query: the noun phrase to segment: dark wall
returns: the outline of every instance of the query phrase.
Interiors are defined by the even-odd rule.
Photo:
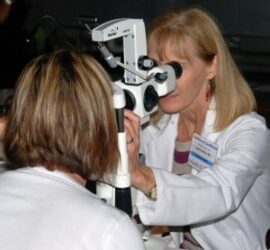
[[[219,1],[211,0],[199,1],[201,0],[194,0],[193,3],[198,4],[203,6],[215,15],[222,25],[225,33],[234,34],[251,35],[255,35],[266,36],[270,37],[270,30],[267,24],[270,22],[270,1],[266,0],[227,0],[229,1],[223,0]]]
[[[219,0],[221,1],[213,0],[138,0],[134,1],[122,0],[75,0],[49,0],[45,1],[41,0],[25,0],[30,7],[29,15],[26,21],[27,28],[30,28],[43,14],[51,14],[58,18],[61,23],[65,25],[71,25],[76,23],[76,16],[81,13],[95,15],[102,20],[107,20],[120,17],[129,17],[144,18],[146,23],[165,9],[175,6],[196,5],[202,6],[204,7],[215,15],[224,28],[224,32],[228,33],[270,36],[270,31],[269,27],[270,19],[270,0]]]
[[[16,0],[9,17],[0,27],[0,88],[12,88],[14,85],[19,73],[27,62],[40,53],[52,50],[62,46],[67,41],[73,45],[83,50],[88,50],[92,45],[85,29],[78,25],[78,16],[81,14],[97,17],[100,23],[109,20],[117,18],[143,18],[147,26],[152,19],[166,9],[177,6],[181,6],[196,5],[204,8],[214,16],[218,21],[234,58],[240,69],[252,87],[259,103],[259,111],[267,118],[270,125],[270,89],[269,85],[270,73],[270,0],[199,0],[137,0],[133,1],[127,0]],[[45,15],[50,15],[55,18],[42,18]]]
[[[52,40],[50,45],[56,43],[53,38],[58,41],[66,39],[62,32],[52,20],[48,18],[42,21],[43,25],[43,32],[41,35],[35,29],[44,15],[49,15],[53,16],[69,38],[71,43],[84,48],[89,46],[87,39],[83,34],[77,22],[77,17],[81,14],[85,14],[98,17],[100,23],[111,19],[127,17],[128,18],[143,18],[147,26],[152,19],[166,9],[176,6],[198,5],[204,8],[217,18],[224,34],[236,59],[243,71],[262,72],[270,72],[269,60],[270,48],[270,30],[269,26],[270,20],[270,0],[222,0],[224,1],[208,0],[203,1],[195,0],[137,0],[135,1],[121,0],[25,0],[17,0],[7,21],[1,27],[0,37],[1,55],[0,81],[2,87],[13,85],[18,74],[25,63],[42,51],[40,47],[44,45],[40,40],[47,36]],[[37,49],[37,44],[27,43],[24,41],[32,35],[38,33],[39,44]],[[47,51],[53,48],[47,47]]]

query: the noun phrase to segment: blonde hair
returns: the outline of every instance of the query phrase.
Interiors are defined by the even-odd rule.
[[[50,170],[59,169],[72,173],[77,173],[86,180],[90,175],[100,178],[108,171],[116,167],[119,159],[117,136],[117,126],[112,101],[112,91],[109,77],[97,61],[88,55],[66,50],[61,50],[48,55],[42,55],[28,64],[22,73],[17,83],[4,142],[5,155],[15,168],[26,166],[32,166],[41,165]]]
[[[217,57],[217,72],[216,76],[211,82],[211,94],[215,96],[217,114],[215,124],[215,130],[219,131],[225,128],[237,118],[242,115],[255,110],[256,104],[255,98],[250,88],[236,66],[215,20],[211,16],[201,9],[193,7],[184,10],[178,9],[173,9],[166,12],[154,20],[148,31],[148,41],[149,53],[155,53],[161,61],[166,59],[165,50],[166,46],[169,44],[177,57],[184,57],[188,54],[183,45],[186,39],[191,39],[195,46],[198,56],[207,63],[211,63],[216,55]]]

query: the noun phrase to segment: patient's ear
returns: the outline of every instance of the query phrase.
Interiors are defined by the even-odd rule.
[[[209,80],[213,80],[211,79],[215,78],[217,70],[217,55],[215,55],[211,64],[209,65],[207,77],[206,79]]]

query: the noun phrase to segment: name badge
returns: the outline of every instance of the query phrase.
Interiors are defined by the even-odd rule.
[[[197,134],[194,134],[192,140],[188,161],[188,165],[189,165],[199,171],[203,170],[205,168],[211,168],[215,162],[217,154],[218,146],[214,143],[204,138]]]

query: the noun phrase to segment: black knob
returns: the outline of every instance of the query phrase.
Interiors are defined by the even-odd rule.
[[[147,56],[140,56],[138,60],[138,67],[142,70],[149,70],[153,68],[155,65],[156,67],[156,62],[152,59]]]
[[[144,95],[144,99],[143,101],[145,110],[148,112],[151,112],[153,109],[158,103],[159,97],[155,89],[152,85],[149,85],[146,89]]]
[[[126,101],[126,105],[125,108],[130,110],[134,110],[136,103],[136,101],[134,95],[132,94],[133,93],[125,89],[124,92]]]
[[[164,73],[157,72],[159,73],[156,73],[154,77],[155,77],[156,82],[161,83],[165,82],[168,78],[168,73],[166,72],[162,72]]]

